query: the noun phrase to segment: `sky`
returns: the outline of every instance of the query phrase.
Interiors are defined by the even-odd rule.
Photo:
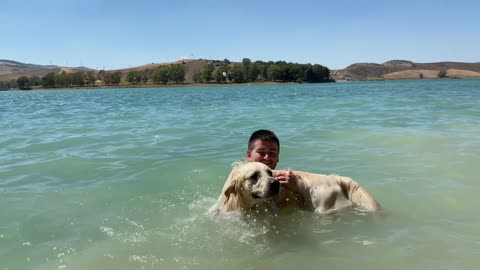
[[[0,0],[0,59],[43,65],[78,66],[107,70],[132,67],[146,64],[176,61],[183,58],[240,61],[244,58],[255,60],[319,64],[335,69],[342,69],[353,63],[379,63],[399,59],[422,63],[447,61],[470,62],[480,62],[480,1],[456,0],[412,0],[398,1],[340,0],[231,0],[169,0],[130,0]]]

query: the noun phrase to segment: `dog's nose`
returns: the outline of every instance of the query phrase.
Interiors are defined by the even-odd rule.
[[[280,182],[275,180],[276,181],[272,181],[272,183],[270,185],[270,193],[273,195],[275,195],[279,193],[280,187]]]

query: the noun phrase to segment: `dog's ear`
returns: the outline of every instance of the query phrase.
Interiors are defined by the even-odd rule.
[[[229,199],[231,194],[234,193],[236,193],[236,182],[238,181],[232,181],[229,186],[225,189],[224,194],[226,198],[227,199],[223,202],[226,204],[227,203]]]
[[[235,170],[234,170],[229,177],[230,182],[229,180],[228,186],[224,187],[224,195],[226,198],[224,202],[226,204],[228,201],[231,195],[232,194],[236,194],[239,190],[240,186],[240,182],[238,178],[239,177],[239,173]]]

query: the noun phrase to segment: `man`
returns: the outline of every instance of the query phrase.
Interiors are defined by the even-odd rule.
[[[269,130],[265,130],[261,129],[256,131],[252,133],[248,143],[248,149],[246,153],[246,157],[248,161],[260,162],[266,165],[273,170],[276,166],[279,161],[280,144],[277,136],[273,132]],[[290,169],[284,169],[275,172],[275,177],[280,183],[283,187],[292,191],[293,192],[298,193],[299,189],[297,185],[297,179]]]

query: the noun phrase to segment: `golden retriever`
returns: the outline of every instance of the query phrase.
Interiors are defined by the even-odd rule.
[[[379,203],[363,188],[351,178],[334,175],[324,175],[298,171],[292,171],[298,180],[297,182],[300,192],[295,193],[282,187],[278,181],[274,178],[275,172],[270,169],[265,164],[257,162],[237,162],[230,174],[216,203],[211,210],[216,213],[223,213],[237,211],[241,213],[250,213],[254,214],[265,213],[276,213],[282,209],[291,208],[301,209],[321,213],[326,213],[344,208],[352,205],[357,206],[367,211],[374,211],[382,209]]]

